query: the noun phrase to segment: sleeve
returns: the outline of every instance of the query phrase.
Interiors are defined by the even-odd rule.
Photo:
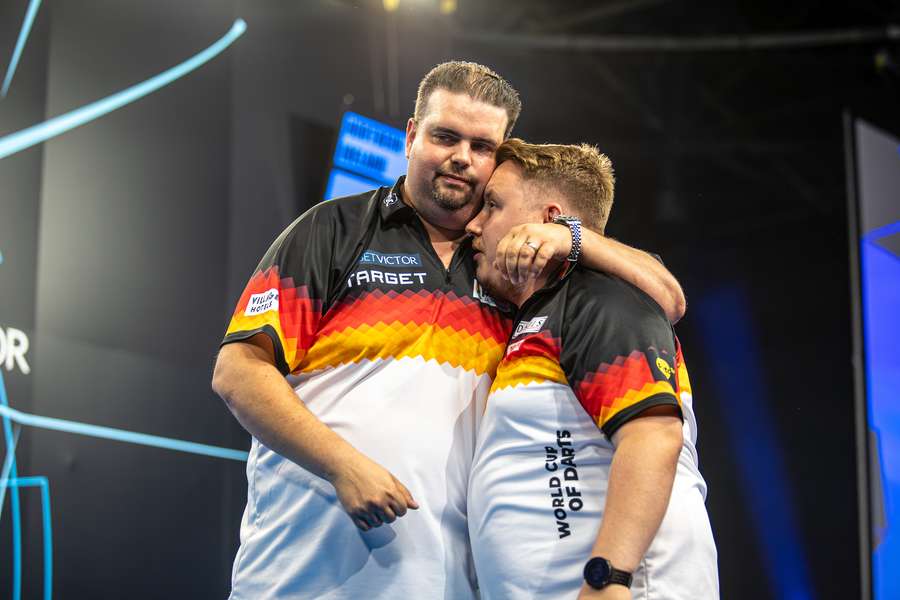
[[[229,323],[222,345],[248,339],[259,333],[267,334],[273,343],[277,368],[286,376],[297,368],[313,342],[328,294],[335,229],[327,215],[316,206],[294,222],[275,240],[258,265],[242,293]]]
[[[682,417],[676,370],[677,354],[674,332],[660,309],[623,288],[622,293],[604,292],[580,310],[576,308],[574,321],[569,323],[564,348],[568,348],[571,377],[569,381],[578,400],[605,435],[609,438],[623,425],[649,408],[662,405],[675,406]]]

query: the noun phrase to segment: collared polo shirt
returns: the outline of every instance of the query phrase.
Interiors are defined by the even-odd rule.
[[[632,595],[643,600],[709,599],[718,597],[715,548],[704,504],[706,486],[697,468],[696,429],[690,385],[680,346],[661,308],[643,292],[615,277],[575,267],[562,279],[532,296],[515,316],[512,334],[492,386],[478,440],[469,490],[469,529],[483,600],[575,599],[583,582],[582,573],[597,536],[605,505],[608,477],[615,450],[610,439],[619,428],[649,408],[662,405],[672,406],[683,417],[684,437],[669,508],[662,525],[635,576]]]
[[[408,488],[421,507],[392,523],[362,533],[339,504],[333,486],[253,439],[247,467],[248,500],[241,527],[241,544],[233,566],[232,599],[289,598],[476,598],[466,522],[466,486],[484,403],[509,333],[510,321],[476,286],[470,244],[460,243],[448,270],[440,261],[418,216],[399,196],[402,179],[393,187],[318,204],[294,222],[275,241],[251,277],[232,316],[223,344],[244,340],[263,332],[274,343],[277,367],[293,382],[298,398],[325,424],[391,473]]]

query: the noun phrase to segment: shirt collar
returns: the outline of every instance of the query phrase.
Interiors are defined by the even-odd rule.
[[[416,216],[414,209],[403,201],[401,192],[405,176],[400,176],[396,182],[380,200],[380,207],[382,219],[386,222],[395,221],[407,221]]]

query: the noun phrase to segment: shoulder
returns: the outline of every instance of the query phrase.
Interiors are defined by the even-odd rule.
[[[665,329],[669,329],[669,323],[662,308],[648,295],[640,289],[617,277],[604,273],[578,267],[567,279],[567,312],[576,319],[582,316],[596,322],[597,318],[609,318],[620,324],[629,323],[635,325],[642,323],[663,325]]]
[[[307,234],[314,230],[320,234],[328,233],[338,235],[351,235],[354,231],[363,229],[368,205],[374,195],[383,194],[386,188],[379,188],[355,195],[337,198],[320,202],[309,209],[297,218],[282,232],[281,237],[293,237],[300,233]]]
[[[372,197],[384,195],[386,188],[379,188],[359,194],[326,200],[315,205],[298,218],[295,222],[307,219],[324,220],[329,219],[348,220],[362,219]]]

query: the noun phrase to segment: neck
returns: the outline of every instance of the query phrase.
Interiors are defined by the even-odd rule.
[[[417,216],[424,226],[432,243],[449,242],[457,242],[467,235],[464,226],[460,229],[446,227],[432,223],[420,212],[416,203],[413,199],[413,195],[410,191],[408,181],[404,180],[400,195],[403,202],[409,206],[415,211]]]

